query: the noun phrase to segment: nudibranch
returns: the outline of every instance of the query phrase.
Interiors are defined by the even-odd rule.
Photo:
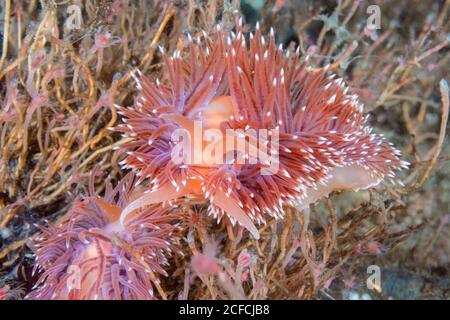
[[[186,36],[186,48],[169,55],[161,49],[164,65],[163,78],[153,81],[141,74],[135,76],[140,93],[132,107],[117,106],[124,122],[116,129],[132,140],[121,147],[128,155],[120,165],[135,171],[139,177],[139,182],[148,181],[147,193],[127,206],[121,214],[121,221],[125,220],[128,214],[141,207],[180,198],[199,198],[209,203],[209,213],[218,219],[227,216],[233,224],[237,222],[249,230],[256,239],[260,236],[254,223],[265,223],[266,215],[278,218],[284,215],[283,205],[302,208],[335,190],[357,190],[375,186],[386,177],[395,180],[395,171],[409,164],[399,159],[400,152],[385,140],[383,136],[372,132],[357,96],[350,93],[342,78],[336,78],[324,68],[319,71],[311,70],[306,59],[300,59],[298,49],[295,53],[276,45],[273,28],[268,35],[262,35],[258,24],[254,33],[245,32],[240,20],[235,32],[224,32],[219,25],[212,37],[204,33],[193,41],[191,35]],[[203,129],[218,130],[227,136],[227,130],[248,130],[277,132],[277,140],[265,142],[277,160],[277,170],[271,174],[262,174],[261,170],[268,166],[267,162],[248,163],[226,162],[212,163],[208,161],[179,163],[173,159],[173,154],[180,141],[173,138],[174,132],[182,128],[195,138],[191,151],[194,157],[205,150],[194,143],[204,142],[208,137],[196,135],[194,128],[200,122]],[[249,142],[247,151],[258,148],[263,144]],[[243,154],[243,158],[250,159],[249,154]],[[225,151],[220,156],[226,157]]]
[[[49,222],[49,227],[41,227],[43,232],[35,239],[37,243],[35,251],[36,259],[34,270],[42,272],[33,290],[27,295],[26,299],[52,300],[81,299],[91,300],[96,299],[108,300],[113,299],[154,299],[154,289],[159,283],[159,275],[168,276],[164,269],[168,262],[168,257],[175,252],[179,252],[176,235],[178,231],[177,214],[169,213],[159,205],[150,206],[137,212],[123,223],[119,221],[121,211],[133,198],[135,177],[129,174],[113,189],[108,182],[104,197],[94,196],[93,185],[89,185],[91,196],[82,201],[76,202],[60,224],[56,225]]]

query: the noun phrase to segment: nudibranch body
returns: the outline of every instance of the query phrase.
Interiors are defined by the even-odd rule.
[[[343,80],[327,74],[325,69],[317,72],[310,71],[305,60],[301,62],[298,54],[276,46],[273,29],[268,36],[263,36],[257,26],[255,33],[246,34],[240,24],[235,32],[225,33],[219,26],[212,39],[205,33],[194,41],[188,35],[186,52],[175,51],[171,57],[164,53],[164,78],[154,82],[142,75],[136,78],[140,94],[133,107],[118,107],[125,123],[116,129],[133,139],[121,148],[129,154],[121,165],[136,171],[141,181],[148,179],[149,187],[147,194],[131,203],[122,213],[123,222],[129,213],[143,206],[184,197],[196,196],[210,202],[209,212],[219,219],[226,215],[233,223],[237,221],[249,230],[256,239],[259,235],[254,223],[265,223],[265,214],[278,218],[284,215],[283,206],[303,207],[334,190],[363,189],[377,185],[384,177],[395,178],[394,170],[409,165],[399,159],[399,152],[380,135],[374,133],[366,123],[366,117],[356,95],[351,95]],[[182,128],[194,137],[191,151],[194,156],[205,151],[204,147],[195,146],[196,141],[204,142],[206,137],[197,135],[194,128],[199,121],[204,128],[226,134],[227,130],[256,131],[266,130],[277,132],[277,141],[264,141],[277,157],[277,171],[272,174],[260,174],[268,164],[263,161],[252,163],[221,162],[179,163],[173,160],[174,149],[178,148],[180,141],[173,139],[174,132]],[[261,142],[250,143],[244,158],[249,159],[250,150],[263,146]]]
[[[177,228],[178,215],[167,213],[167,209],[154,205],[138,212],[123,223],[118,222],[122,210],[133,198],[134,177],[129,173],[114,189],[108,184],[104,197],[95,196],[91,185],[91,196],[84,201],[75,203],[65,219],[58,225],[51,224],[46,228],[42,228],[43,232],[37,239],[35,270],[43,271],[33,290],[26,298],[44,300],[60,300],[73,299],[78,300],[109,299],[154,299],[154,288],[159,281],[158,274],[168,276],[164,268],[168,263],[168,256],[177,250]]]

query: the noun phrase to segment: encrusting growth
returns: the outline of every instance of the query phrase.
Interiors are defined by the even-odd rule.
[[[240,22],[236,32],[226,33],[218,26],[215,35],[211,38],[205,33],[194,41],[188,34],[186,54],[176,50],[171,57],[161,50],[164,61],[164,75],[162,80],[152,81],[140,74],[136,79],[140,93],[133,107],[117,107],[125,122],[116,129],[133,140],[120,148],[128,154],[122,165],[135,171],[139,177],[139,183],[148,179],[149,187],[146,194],[130,203],[121,213],[121,221],[138,208],[183,197],[197,197],[209,202],[209,212],[220,220],[225,214],[232,223],[238,222],[258,238],[259,234],[254,222],[265,223],[265,214],[277,218],[285,216],[283,206],[293,206],[302,208],[335,190],[357,190],[376,186],[386,176],[394,181],[396,170],[409,164],[399,159],[399,152],[366,124],[366,117],[356,95],[352,95],[342,79],[335,79],[335,74],[327,75],[326,68],[314,73],[307,65],[307,59],[301,63],[298,54],[276,46],[273,29],[268,36],[262,35],[258,25],[255,33],[245,33]],[[172,139],[172,134],[181,127],[195,137],[194,126],[198,120],[204,128],[218,130],[226,137],[226,129],[241,130],[275,130],[279,133],[278,142],[270,142],[269,148],[278,160],[278,170],[272,174],[260,174],[268,163],[213,163],[209,162],[176,164],[171,157],[178,143]],[[192,155],[205,151],[193,146]],[[255,143],[249,143],[249,149],[257,147]],[[246,153],[243,158],[250,159]]]

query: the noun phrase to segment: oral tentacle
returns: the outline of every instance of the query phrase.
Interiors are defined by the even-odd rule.
[[[224,192],[218,191],[214,196],[213,201],[214,205],[223,210],[229,216],[235,219],[252,234],[252,235],[257,241],[260,237],[259,232],[256,227],[252,221],[244,211],[237,205],[235,201],[226,196]]]
[[[172,200],[184,196],[187,192],[185,188],[181,188],[177,189],[172,185],[168,185],[165,187],[146,194],[127,205],[123,210],[120,216],[120,223],[123,224],[128,215],[129,215],[134,211],[145,206],[153,204],[160,203]]]
[[[92,201],[98,205],[103,211],[108,218],[110,222],[114,222],[118,220],[123,209],[119,207],[108,203],[105,201],[101,199],[96,198],[92,198]]]
[[[186,129],[192,136],[194,132],[194,121],[180,114],[162,114],[159,118],[170,120],[174,122],[184,129]]]

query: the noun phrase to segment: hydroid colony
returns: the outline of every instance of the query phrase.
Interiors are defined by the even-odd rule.
[[[124,169],[130,169],[138,176],[127,175],[115,188],[109,187],[104,197],[93,195],[83,202],[74,204],[67,220],[58,226],[50,226],[38,240],[36,267],[44,271],[36,288],[28,297],[35,299],[62,298],[119,299],[154,298],[154,287],[159,288],[158,274],[164,275],[168,257],[177,247],[181,211],[177,211],[179,202],[207,204],[209,214],[226,223],[238,223],[247,229],[256,240],[260,237],[257,225],[265,223],[268,217],[283,218],[286,206],[302,208],[336,190],[357,190],[375,186],[386,177],[395,179],[394,171],[409,164],[399,160],[399,152],[366,124],[366,117],[356,95],[352,95],[343,80],[327,74],[327,68],[316,71],[309,69],[307,58],[301,61],[298,53],[276,46],[273,29],[269,35],[262,35],[257,25],[256,33],[246,33],[239,22],[235,32],[223,32],[219,25],[213,36],[204,35],[195,40],[187,35],[185,52],[176,51],[171,57],[163,52],[164,78],[154,81],[140,73],[136,79],[140,94],[132,107],[118,107],[124,123],[115,129],[132,140],[120,147],[127,155],[122,165]],[[270,175],[261,174],[267,163],[212,163],[178,164],[172,161],[172,151],[178,145],[171,138],[174,131],[181,128],[191,133],[195,121],[200,121],[205,127],[223,132],[227,129],[239,130],[278,130],[279,142],[270,142],[269,150],[277,149],[278,171]],[[78,288],[67,287],[68,267],[77,265],[81,278]]]

